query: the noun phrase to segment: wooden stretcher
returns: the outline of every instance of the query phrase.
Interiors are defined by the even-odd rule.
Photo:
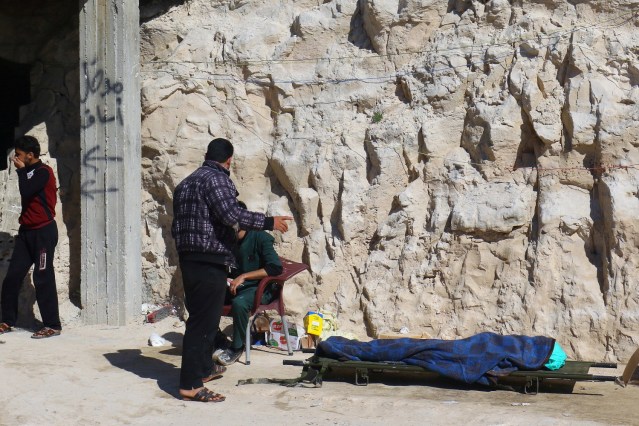
[[[552,371],[548,370],[515,371],[503,376],[495,376],[495,387],[515,390],[520,390],[524,393],[536,394],[542,390],[571,392],[576,382],[581,381],[608,382],[612,381],[624,386],[628,383],[639,363],[639,348],[628,363],[622,376],[589,374],[590,368],[602,368],[617,369],[617,363],[610,363],[579,361],[569,361],[560,369]],[[304,369],[302,375],[297,381],[321,387],[325,376],[335,375],[344,377],[344,374],[353,378],[356,385],[364,386],[368,385],[372,374],[403,374],[415,378],[428,378],[433,379],[442,378],[438,373],[430,371],[422,367],[402,363],[357,361],[340,361],[333,359],[314,356],[305,360],[284,360],[283,365],[300,366]]]

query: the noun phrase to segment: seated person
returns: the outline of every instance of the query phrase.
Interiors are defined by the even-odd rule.
[[[232,304],[233,332],[231,347],[222,351],[216,351],[217,362],[223,365],[229,365],[237,361],[243,352],[250,311],[253,305],[258,283],[263,277],[280,275],[283,269],[278,255],[273,248],[274,238],[266,231],[240,230],[238,234],[239,247],[236,256],[238,267],[232,274],[233,278],[228,287],[225,304]],[[261,302],[267,304],[274,300],[278,290],[270,286],[264,291]],[[246,209],[246,205],[240,201],[239,206]]]

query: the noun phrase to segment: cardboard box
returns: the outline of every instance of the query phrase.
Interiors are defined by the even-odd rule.
[[[286,339],[281,320],[272,320],[270,324],[270,331],[268,341],[268,345],[274,347],[284,350],[288,350]],[[300,350],[300,338],[305,334],[303,328],[295,324],[288,323],[289,340],[292,350]]]
[[[313,335],[305,335],[300,338],[300,345],[301,349],[314,349],[318,346],[316,341],[317,337]]]

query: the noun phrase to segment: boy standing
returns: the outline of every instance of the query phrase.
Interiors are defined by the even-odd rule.
[[[33,278],[38,306],[42,317],[43,327],[30,337],[37,339],[46,338],[59,335],[61,331],[56,284],[53,263],[55,249],[58,239],[57,225],[54,219],[55,213],[57,185],[53,170],[39,159],[40,153],[40,144],[34,136],[22,136],[15,141],[15,155],[12,160],[18,175],[22,208],[19,220],[20,225],[8,271],[2,285],[1,297],[2,317],[0,324],[0,334],[10,332],[16,323],[18,311],[18,298],[21,285],[30,268],[34,265]]]

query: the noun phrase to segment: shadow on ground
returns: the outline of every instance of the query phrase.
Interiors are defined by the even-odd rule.
[[[179,367],[159,359],[149,356],[144,355],[141,349],[121,349],[116,352],[104,354],[104,357],[114,366],[132,373],[142,378],[156,380],[159,388],[163,391],[172,396],[178,398]]]

